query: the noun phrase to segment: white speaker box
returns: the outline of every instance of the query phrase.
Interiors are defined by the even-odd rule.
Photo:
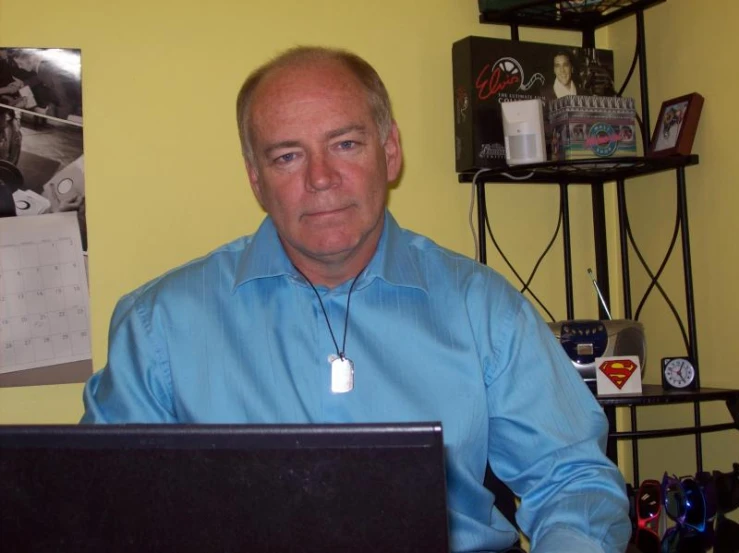
[[[513,101],[501,103],[503,122],[504,138],[506,154],[506,162],[510,165],[516,165],[542,162],[546,161],[546,151],[543,118],[543,105],[540,99]]]

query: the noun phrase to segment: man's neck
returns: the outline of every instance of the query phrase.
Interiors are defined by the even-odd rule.
[[[377,222],[370,232],[361,238],[360,243],[346,251],[324,256],[312,255],[308,252],[297,249],[280,236],[280,240],[287,256],[295,267],[315,286],[324,286],[332,289],[356,277],[369,263],[377,251],[383,231],[385,219],[383,215]]]
[[[330,289],[335,288],[348,281],[356,277],[367,265],[376,251],[376,243],[375,247],[369,251],[369,255],[356,255],[346,259],[324,260],[315,260],[301,256],[299,259],[294,259],[288,252],[288,255],[295,266],[314,286],[324,286]]]

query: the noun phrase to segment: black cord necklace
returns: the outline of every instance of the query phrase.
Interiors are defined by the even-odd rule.
[[[345,317],[345,324],[341,348],[340,349],[334,333],[324,305],[317,289],[306,275],[295,266],[296,271],[300,274],[311,287],[317,298],[325,318],[330,335],[336,349],[336,354],[329,354],[328,361],[331,367],[331,391],[334,393],[346,393],[352,391],[354,386],[354,364],[352,360],[345,356],[345,352],[348,329],[350,301],[353,290],[360,276],[364,271],[366,267],[362,268],[353,280],[348,293]]]

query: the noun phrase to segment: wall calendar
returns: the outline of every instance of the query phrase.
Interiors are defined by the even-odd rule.
[[[0,219],[0,374],[89,359],[91,355],[89,332],[89,300],[86,270],[77,215],[74,211],[27,217],[9,217]]]

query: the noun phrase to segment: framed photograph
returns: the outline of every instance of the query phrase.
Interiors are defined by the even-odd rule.
[[[662,105],[652,137],[648,154],[650,156],[690,155],[703,104],[705,99],[697,92],[665,101]]]

